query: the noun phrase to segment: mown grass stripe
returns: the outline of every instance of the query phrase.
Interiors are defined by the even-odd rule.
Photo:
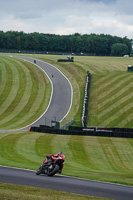
[[[20,65],[23,70],[24,70],[26,79],[27,80],[25,84],[26,86],[25,91],[20,101],[16,107],[14,107],[14,110],[11,115],[4,119],[6,123],[1,126],[3,126],[7,128],[21,127],[26,125],[26,124],[29,119],[29,123],[30,123],[37,119],[40,115],[39,113],[41,112],[42,114],[44,111],[44,106],[46,107],[44,99],[45,98],[44,93],[45,95],[46,89],[45,84],[47,84],[47,79],[44,78],[44,75],[41,70],[35,69],[32,65],[28,63],[24,63],[25,65],[20,64],[18,63],[20,68]],[[48,101],[50,96],[46,97],[47,101]],[[33,79],[32,81],[31,77],[32,75]],[[25,116],[23,119],[21,118],[24,116]],[[32,85],[33,82],[33,87]],[[29,110],[26,109],[28,108]],[[28,66],[28,70],[27,68]],[[20,122],[19,120],[20,118]]]
[[[111,138],[111,145],[113,146],[112,150],[113,152],[111,156],[112,156],[112,160],[115,166],[117,166],[119,172],[120,171],[125,172],[129,171],[129,170],[126,164],[122,158],[121,155],[122,152],[123,154],[123,146],[119,147],[122,148],[118,150],[119,145],[118,147],[114,141],[117,141],[117,139]],[[119,170],[120,165],[121,167]]]
[[[0,60],[0,84],[1,86],[2,76],[2,64]]]
[[[133,113],[131,109],[132,107],[133,108],[131,104],[133,103],[129,104],[131,105],[131,108],[128,106],[127,105],[127,110],[125,106],[125,111],[120,110],[117,114],[116,112],[116,115],[113,117],[112,118],[110,121],[106,121],[106,125],[107,123],[109,127],[117,127],[120,122],[123,123],[121,124],[125,126],[123,127],[131,128],[127,126],[127,124],[130,120],[130,122],[133,121]],[[130,119],[127,120],[127,115],[129,118],[129,115],[131,112]]]
[[[82,136],[80,136],[76,138],[75,139],[73,142],[73,137],[70,137],[69,143],[68,144],[69,148],[69,152],[70,150],[72,154],[71,153],[72,158],[71,156],[72,163],[71,164],[76,168],[77,168],[77,164],[78,162],[78,166],[81,170],[83,167],[83,159],[84,161],[84,170],[88,170],[87,169],[91,170],[93,169],[94,171],[94,166],[91,160],[92,159],[86,156],[86,152],[84,148],[84,145]]]
[[[31,162],[33,163],[34,161],[34,165],[37,167],[39,167],[39,165],[43,162],[44,156],[43,158],[43,153],[40,157],[38,154],[36,150],[35,151],[35,146],[36,142],[41,135],[45,135],[42,133],[43,134],[31,133],[33,134],[29,133],[30,134],[25,133],[27,134],[21,134],[21,136],[17,142],[16,143],[16,151],[17,151],[19,155],[21,155],[28,160],[29,160],[29,164]]]
[[[120,106],[120,110],[122,107],[124,111],[124,106],[128,104],[128,102],[130,103],[132,99],[133,95],[133,92],[131,87],[130,89],[125,91],[125,93],[123,93],[119,96],[113,99],[108,102],[103,106],[101,107],[102,106],[97,107],[99,108],[98,112],[99,110],[99,116],[98,116],[99,118],[103,117],[111,111],[112,113],[114,109],[117,109],[118,110]]]
[[[67,171],[71,168],[72,169],[74,169],[75,175],[78,170],[78,169],[82,169],[83,167],[81,161],[80,164],[74,156],[74,148],[71,140],[72,138],[72,136],[65,136],[65,137],[62,135],[55,135],[50,142],[51,150],[52,153],[57,152],[58,152],[62,151],[66,157],[65,169],[62,171]],[[84,164],[84,168],[87,170],[89,167],[85,165]],[[82,159],[80,155],[77,154],[78,159]],[[76,141],[79,142],[80,142],[80,138],[78,139],[77,137]]]
[[[126,66],[128,65],[128,60],[127,63],[125,62],[124,64],[123,61],[126,61],[120,58],[102,57],[90,57],[92,56],[87,57],[83,56],[84,57],[76,57],[76,61],[80,62],[84,69],[89,69],[91,73],[95,73],[97,74],[102,73],[106,73],[114,71],[116,72],[120,71],[124,71],[125,70],[125,63],[126,63]],[[91,71],[90,69],[91,66]]]
[[[120,114],[120,115],[128,110],[130,110],[130,108],[132,113],[132,111],[131,107],[132,109],[132,100],[133,96],[131,95],[128,99],[126,96],[125,100],[124,98],[122,102],[121,100],[121,104],[118,100],[112,107],[112,110],[110,106],[110,109],[108,111],[109,112],[106,112],[103,116],[103,117],[99,116],[102,118],[103,121],[103,118],[106,118],[107,120],[107,115],[109,119],[109,117],[113,117],[113,115],[115,115]],[[107,111],[107,109],[105,110]]]
[[[132,112],[133,108],[133,107],[129,110],[128,109],[129,112],[127,117],[126,115],[126,119],[124,115],[124,117],[120,122],[119,121],[117,126],[120,127],[124,127],[131,128],[133,123],[133,110]]]
[[[69,148],[68,144],[71,136],[67,135],[65,136],[65,140],[63,135],[55,135],[55,136],[51,142],[52,152],[57,152],[55,151],[59,152],[63,152],[65,155],[65,152],[67,152],[66,156],[66,160],[71,159],[72,155],[72,154]],[[67,165],[67,162],[66,163]]]
[[[115,81],[116,82],[110,83],[109,84],[105,89],[103,84],[103,89],[100,90],[100,88],[98,94],[99,103],[103,102],[105,98],[105,101],[108,97],[109,98],[114,95],[121,89],[129,85],[131,80],[132,80],[133,77],[132,76],[128,77],[127,76],[123,77],[119,77],[121,78],[118,77]]]
[[[56,135],[48,134],[38,134],[41,136],[37,138],[35,144],[35,150],[38,156],[43,158],[41,159],[43,159],[47,156],[46,155],[52,154],[50,153],[55,153],[52,151],[52,147],[53,149],[51,142],[52,144],[52,140],[56,138]]]
[[[118,103],[116,106],[114,104],[114,108],[110,109],[111,110],[102,117],[100,117],[100,119],[103,126],[104,123],[104,127],[105,126],[109,125],[108,126],[116,127],[117,122],[118,124],[117,118],[119,121],[119,122],[125,118],[127,117],[127,114],[128,116],[131,111],[132,113],[132,95],[131,97],[119,105],[118,106],[119,102]],[[113,125],[114,124],[116,125]]]
[[[1,58],[0,61],[0,99],[1,99],[3,95],[1,94],[4,92],[7,80],[7,75],[6,68],[5,64]],[[1,104],[1,100],[0,102]]]
[[[1,159],[2,164],[6,164],[2,162],[4,161],[5,162],[5,158],[7,163],[8,161],[8,165],[17,166],[23,166],[23,167],[27,164],[29,163],[29,159],[28,161],[24,156],[19,154],[17,150],[16,152],[16,144],[18,140],[19,140],[21,136],[19,136],[23,134],[21,133],[17,134],[11,134],[6,136],[0,140],[0,149],[1,155],[0,153]],[[30,164],[34,164],[31,162],[30,160]],[[25,163],[22,162],[25,161]],[[4,157],[4,160],[3,159]]]
[[[21,79],[23,79],[22,82],[23,85],[19,85],[18,83],[19,86],[18,91],[19,89],[18,96],[16,93],[16,99],[14,101],[14,105],[10,104],[7,111],[8,113],[8,115],[3,118],[4,119],[0,121],[1,128],[4,127],[8,129],[9,128],[11,127],[9,125],[13,123],[14,117],[16,117],[17,113],[18,113],[22,110],[25,105],[29,100],[31,93],[30,95],[30,91],[32,87],[32,83],[30,74],[26,67],[24,65],[18,64],[19,68],[21,67],[23,72],[23,73],[18,74],[19,81]],[[24,77],[20,75],[24,75],[25,78],[22,78]],[[15,67],[15,63],[13,66]],[[19,120],[18,116],[17,119],[18,120]],[[23,89],[20,88],[23,87]],[[9,112],[10,110],[11,114]],[[24,83],[23,81],[24,79]]]
[[[17,123],[21,123],[22,118],[25,117],[26,113],[30,110],[27,109],[29,104],[29,100],[31,99],[32,91],[32,80],[29,72],[27,72],[26,81],[26,87],[23,95],[20,102],[19,103],[14,109],[14,110],[11,115],[6,118],[6,123],[5,123],[2,125],[8,129],[15,128],[19,127],[18,126]],[[34,102],[34,98],[33,96],[33,100]]]
[[[19,127],[23,127],[26,123],[28,120],[28,123],[32,123],[35,120],[41,115],[39,114],[44,112],[44,101],[43,103],[45,96],[44,97],[45,91],[45,86],[43,78],[43,75],[42,77],[42,83],[38,81],[40,77],[37,80],[37,82],[35,79],[31,79],[33,80],[33,84],[30,98],[29,99],[29,100],[25,106],[25,107],[16,117],[16,125]],[[17,120],[19,116],[20,115],[22,116],[21,121],[19,121]],[[13,128],[14,126],[15,125],[11,125],[10,128]],[[35,71],[32,67],[33,73],[35,73]],[[41,75],[42,74],[38,75],[41,76]],[[14,121],[15,123],[15,118]]]
[[[6,94],[6,98],[2,104],[1,105],[0,111],[0,115],[4,113],[16,97],[17,93],[19,89],[19,80],[18,71],[16,67],[11,64],[10,63],[10,67],[12,72],[11,74],[12,74],[10,81],[11,88],[9,85],[9,89],[8,92],[10,92]],[[1,125],[1,121],[0,123]]]
[[[133,95],[132,93],[132,89],[133,85],[131,84],[130,83],[128,87],[126,86],[122,88],[120,88],[116,91],[117,92],[113,94],[109,97],[104,99],[104,101],[98,104],[98,108],[100,113],[103,109],[109,108],[107,107],[110,106],[114,104],[115,102],[120,101],[120,99],[127,97],[127,99],[129,94],[129,96]]]
[[[30,123],[38,118],[40,115],[41,114],[45,111],[46,107],[45,99],[46,99],[48,103],[50,97],[51,87],[49,87],[49,89],[44,86],[47,84],[48,84],[48,82],[41,70],[35,69],[31,66],[29,66],[29,68],[31,71],[34,78],[33,77],[34,83],[34,88],[33,86],[34,90],[32,95],[31,95],[33,99],[34,96],[34,102],[28,102],[32,104],[31,105],[29,112],[25,115],[25,122],[27,119]],[[21,125],[19,126],[23,126],[24,120],[21,120]],[[45,95],[47,91],[49,92],[49,96],[47,96]],[[37,81],[37,85],[36,83]]]
[[[108,95],[112,96],[109,94],[115,90],[113,89],[117,89],[117,87],[120,87],[121,83],[122,85],[124,81],[125,82],[124,78],[126,78],[124,74],[118,74],[120,75],[116,75],[112,77],[111,76],[111,81],[109,76],[108,78],[109,79],[104,82],[99,83],[101,84],[96,84],[99,85],[98,90],[99,101],[101,100],[102,103],[103,99],[107,99],[105,98],[109,96]]]
[[[110,165],[114,172],[119,172],[117,171],[121,172],[121,170],[117,164],[117,161],[115,164],[114,153],[116,155],[115,149],[113,144],[112,146],[112,142],[110,137],[107,141],[106,139],[106,142],[109,142],[105,144],[104,138],[103,140],[99,140],[99,141],[101,145],[102,150],[103,148],[104,155],[108,161]]]
[[[132,160],[133,152],[133,139],[117,138],[92,137],[78,136],[68,136],[48,134],[43,133],[27,132],[11,132],[9,133],[0,133],[0,164],[27,168],[36,170],[42,163],[46,155],[57,152],[62,151],[66,157],[66,162],[63,170],[63,174],[100,180],[130,184],[133,185],[133,171],[132,166],[133,158]]]
[[[14,96],[14,98],[10,103],[6,105],[5,106],[5,110],[2,111],[2,107],[0,107],[0,111],[2,112],[0,116],[0,128],[3,129],[20,128],[29,124],[36,120],[43,113],[47,107],[50,98],[51,92],[51,86],[49,81],[45,74],[39,69],[30,63],[21,60],[16,58],[4,57],[2,57],[4,65],[5,65],[4,69],[8,69],[4,72],[10,77],[7,77],[7,80],[5,88],[3,83],[2,90],[3,88],[2,98],[0,98],[0,102],[2,105],[3,101],[6,104],[5,100],[7,96],[11,91],[12,84],[9,82],[13,83],[13,75],[11,70],[16,68],[18,72],[17,78],[19,79],[19,84],[16,84],[16,88],[19,88]],[[24,115],[27,115],[26,119],[24,120]],[[32,84],[34,84],[34,87],[32,87]],[[46,85],[50,87],[45,87]]]
[[[22,69],[23,68],[21,68],[15,65],[17,64],[14,62],[14,65],[17,69],[19,73],[18,78],[19,76],[19,88],[17,92],[16,97],[8,107],[6,111],[1,115],[0,116],[0,120],[1,120],[3,119],[3,115],[4,117],[4,121],[7,116],[8,119],[9,115],[12,115],[13,118],[14,114],[14,113],[18,112],[18,110],[21,108],[17,106],[21,100],[23,96],[23,94],[25,90],[25,84],[26,82],[25,77],[26,77]],[[15,107],[17,107],[17,112],[16,110],[15,112]],[[20,77],[22,76],[23,78]]]
[[[1,84],[1,89],[0,102],[0,106],[1,106],[7,97],[10,91],[12,86],[12,81],[11,83],[12,77],[12,71],[10,67],[7,62],[4,61],[4,66],[2,72],[2,76],[3,78],[2,78],[4,81],[4,76],[5,76],[5,80],[4,83],[2,82],[4,84]]]
[[[110,172],[112,171],[113,173],[113,170],[109,162],[109,161],[105,155],[102,147],[99,140],[101,140],[101,138],[96,137],[92,138],[94,137],[84,137],[84,146],[86,150],[87,154],[87,158],[89,158],[92,162],[94,166],[94,169],[97,169],[97,171],[102,171],[106,172],[110,171]],[[104,141],[106,142],[105,139]]]
[[[103,91],[98,92],[98,84],[96,87],[96,84],[93,82],[97,79],[94,79],[94,81],[92,76],[91,87],[94,83],[94,87],[91,88],[91,92],[89,108],[91,109],[89,110],[94,112],[92,114],[90,111],[89,116],[89,121],[91,117],[91,126],[104,126],[106,127],[108,125],[112,126],[115,124],[109,123],[109,121],[111,121],[113,117],[117,116],[117,112],[120,110],[122,110],[120,115],[119,116],[123,113],[123,118],[125,119],[127,116],[124,115],[124,109],[128,109],[129,110],[130,108],[130,112],[128,112],[128,114],[129,116],[131,111],[132,113],[132,105],[127,104],[130,103],[131,103],[133,95],[132,88],[132,82],[131,84],[132,77],[132,73],[129,77],[125,78],[125,82],[124,83],[119,85],[119,83],[109,88],[110,91],[107,90],[107,96],[104,95],[104,96],[105,97],[100,99],[100,94],[102,97],[102,92]],[[119,127],[123,127],[122,124],[119,124],[120,121],[118,120],[123,120],[120,118],[116,121],[116,117],[114,121],[117,122],[118,123],[117,126],[122,125]],[[94,97],[97,93],[97,99]],[[104,120],[108,121],[108,123],[107,122],[106,124]],[[131,123],[130,122],[130,127],[132,127]],[[127,127],[125,122],[125,126]],[[93,101],[91,101],[92,98]],[[123,107],[126,106],[126,108]],[[93,104],[93,109],[92,107]],[[95,98],[95,102],[94,100]],[[128,108],[129,105],[129,109]]]
[[[99,69],[93,66],[90,63],[87,63],[87,62],[84,63],[85,66],[83,66],[83,63],[80,62],[77,62],[79,66],[82,68],[85,68],[86,69],[86,71],[89,71],[91,74],[97,74],[99,72],[100,73],[100,69],[98,70]],[[87,67],[86,67],[87,66]]]
[[[76,163],[74,156],[73,158],[73,154],[71,150],[70,145],[71,136],[65,136],[65,139],[63,135],[56,135],[51,142],[52,151],[50,152],[58,152],[62,151],[64,153],[65,157],[66,160],[64,170],[62,170],[67,172],[70,168],[75,170],[75,174],[77,172],[78,168],[79,167],[80,167],[81,170],[81,166],[80,166],[77,165],[77,161]],[[72,160],[71,161],[71,162],[68,161]]]
[[[116,149],[117,147],[117,152],[119,156],[121,162],[121,166],[120,164],[122,170],[124,171],[122,172],[126,172],[133,173],[132,161],[133,159],[133,150],[132,145],[131,147],[127,139],[126,138],[122,139],[114,138],[116,139],[112,139],[113,144],[115,147]]]
[[[102,90],[103,90],[104,86],[105,84],[105,86],[109,83],[110,85],[110,81],[111,83],[113,79],[114,80],[116,76],[117,79],[118,74],[110,73],[109,72],[108,77],[106,73],[102,73],[100,74],[92,74],[92,78],[94,75],[96,78],[95,82],[96,86],[98,86],[99,91]]]

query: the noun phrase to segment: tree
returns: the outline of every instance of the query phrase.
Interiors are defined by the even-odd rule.
[[[107,56],[112,55],[117,56],[121,56],[125,54],[130,54],[131,52],[131,40],[130,40],[126,37],[122,38],[120,37],[102,34],[98,35],[93,33],[89,35],[87,34],[82,35],[82,34],[77,33],[70,35],[63,35],[47,34],[35,32],[33,33],[25,33],[22,31],[19,32],[15,31],[8,31],[4,33],[3,31],[0,31],[0,50],[5,49],[28,51],[30,50],[35,52],[39,51],[48,52],[56,52],[61,53],[68,52],[80,54],[82,52],[86,54],[101,56]]]
[[[117,44],[113,44],[111,48],[111,55],[114,56],[123,56],[124,55],[129,54],[129,50],[127,45],[122,43],[115,43]]]

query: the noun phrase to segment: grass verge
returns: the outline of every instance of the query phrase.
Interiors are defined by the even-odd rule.
[[[1,81],[0,90],[0,129],[16,129],[24,127],[28,125],[40,117],[41,115],[46,109],[49,102],[50,97],[51,93],[51,85],[48,79],[44,73],[38,68],[32,64],[16,58],[4,56],[0,56],[0,83]]]
[[[22,186],[18,185],[8,184],[0,183],[0,200],[18,200],[16,199],[23,200],[59,200],[95,200],[110,200],[108,199],[95,197],[91,197],[82,195],[78,195],[69,193],[61,192],[53,190],[43,189],[26,186]]]
[[[36,170],[40,166],[44,159],[46,155],[63,151],[66,157],[66,161],[65,166],[63,170],[63,174],[71,176],[103,181],[118,183],[122,184],[133,185],[133,139],[123,138],[109,138],[101,137],[69,136],[48,134],[32,132],[11,132],[9,133],[0,133],[0,164],[3,165],[12,166],[22,168],[32,169]]]
[[[45,61],[53,65],[62,71],[67,76],[73,87],[73,100],[71,109],[63,123],[71,121],[74,117],[76,121],[75,125],[81,126],[81,119],[86,77],[86,72],[89,70],[92,76],[89,107],[88,126],[112,127],[129,128],[133,128],[133,111],[132,113],[133,104],[132,97],[133,99],[132,85],[133,73],[127,71],[127,66],[133,62],[133,58],[109,57],[101,57],[75,56],[74,63],[58,63],[57,59],[65,56],[59,55],[37,55],[24,55]],[[27,122],[30,123],[34,121],[42,112],[41,111],[46,109],[50,95],[50,86],[46,76],[42,73],[33,65],[15,58],[5,58],[1,56],[0,69],[0,83],[1,81],[0,90],[0,117],[2,118],[0,121],[0,128],[18,128],[26,125]]]
[[[127,72],[127,66],[133,62],[133,57],[126,58],[120,57],[107,57],[75,56],[74,63],[58,63],[57,60],[60,57],[65,57],[60,55],[31,55],[46,62],[50,63],[60,69],[69,79],[72,85],[73,89],[73,102],[72,107],[67,117],[66,116],[66,121],[71,121],[74,117],[76,121],[75,125],[81,126],[82,105],[83,107],[84,92],[86,77],[86,72],[89,70],[92,76],[90,97],[89,110],[88,122],[88,126],[112,127],[129,128],[133,128],[133,100],[132,102],[133,95],[132,88],[133,84],[132,81],[133,77],[133,73]]]

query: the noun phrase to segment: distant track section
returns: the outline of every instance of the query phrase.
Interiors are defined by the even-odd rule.
[[[47,108],[41,116],[35,121],[27,126],[16,130],[28,130],[28,127],[32,125],[33,126],[46,125],[51,126],[51,121],[57,121],[59,122],[63,120],[68,113],[71,107],[72,101],[73,92],[72,87],[69,81],[65,76],[63,73],[53,66],[47,63],[40,60],[37,60],[33,58],[17,56],[13,56],[22,59],[36,65],[38,67],[42,69],[45,74],[46,74],[50,81],[52,86],[52,92],[49,104]],[[4,132],[7,130],[0,130],[0,132]]]
[[[41,124],[51,125],[51,120],[62,121],[64,118],[68,113],[70,109],[72,101],[72,88],[70,83],[63,73],[53,66],[49,64],[39,60],[37,60],[34,63],[35,59],[26,57],[18,57],[26,61],[31,62],[35,64],[43,70],[47,75],[51,82],[52,86],[52,90],[51,99],[47,109],[44,113],[36,122],[32,123],[32,125],[37,126],[38,126]]]

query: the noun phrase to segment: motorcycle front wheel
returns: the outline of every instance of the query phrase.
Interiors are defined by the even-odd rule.
[[[50,176],[54,176],[59,170],[59,165],[55,165],[52,170],[48,170],[47,175]]]
[[[42,172],[42,167],[41,167],[36,171],[36,175],[40,175]]]

